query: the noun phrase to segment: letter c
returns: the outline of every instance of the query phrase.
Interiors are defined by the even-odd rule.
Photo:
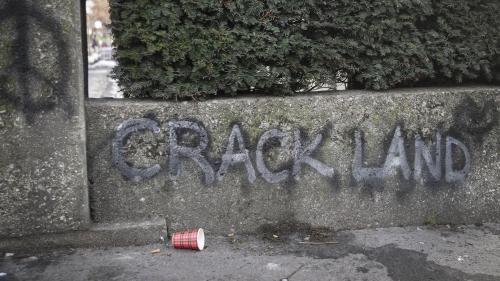
[[[161,167],[158,163],[150,167],[142,169],[134,168],[127,164],[122,154],[121,150],[128,139],[130,135],[138,131],[150,130],[156,134],[160,133],[160,129],[157,122],[149,119],[141,118],[136,119],[130,119],[125,121],[117,127],[117,131],[112,143],[112,158],[113,164],[121,173],[126,178],[135,182],[138,182],[142,180],[151,178],[160,172]]]

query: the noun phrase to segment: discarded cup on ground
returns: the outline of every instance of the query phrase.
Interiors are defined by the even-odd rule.
[[[174,248],[184,249],[203,250],[205,245],[205,237],[204,232],[202,228],[197,228],[199,229],[194,229],[189,231],[175,232],[172,236],[171,242]]]

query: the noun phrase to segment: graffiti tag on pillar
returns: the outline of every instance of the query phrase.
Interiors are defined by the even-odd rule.
[[[51,17],[39,7],[37,1],[15,0],[7,0],[0,12],[0,29],[4,26],[8,26],[7,22],[12,24],[13,35],[8,45],[12,46],[8,50],[10,64],[0,70],[0,96],[22,110],[29,122],[33,121],[37,113],[51,110],[58,106],[70,117],[73,112],[73,107],[67,96],[69,81],[66,76],[71,74],[71,58],[69,52],[69,45],[64,37],[64,33],[58,20]],[[34,60],[43,57],[54,57],[54,65],[39,67],[34,64]],[[36,43],[48,39],[48,41],[37,47]],[[33,34],[37,34],[35,39]],[[53,75],[48,75],[49,71]]]

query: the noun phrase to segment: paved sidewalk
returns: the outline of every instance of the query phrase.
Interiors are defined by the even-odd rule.
[[[116,61],[100,61],[88,67],[88,90],[89,98],[123,98],[123,94],[120,90],[117,84],[116,80],[111,78],[111,71],[116,65]]]
[[[0,280],[182,280],[280,280],[287,278],[294,281],[305,280],[327,280],[372,281],[385,280],[418,281],[432,280],[441,281],[462,280],[483,281],[500,281],[500,224],[488,224],[480,226],[389,228],[338,232],[334,234],[313,230],[296,233],[274,230],[255,236],[236,235],[236,241],[231,241],[226,237],[214,237],[207,234],[207,248],[201,252],[173,249],[160,244],[137,247],[86,249],[72,249],[41,253],[25,253],[1,254],[0,272],[6,273]],[[150,251],[160,248],[160,252],[155,254]],[[323,243],[333,241],[338,244]]]

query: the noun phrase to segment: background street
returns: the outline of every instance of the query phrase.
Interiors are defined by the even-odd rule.
[[[123,98],[123,95],[118,86],[116,80],[112,79],[110,76],[112,69],[116,64],[116,62],[111,60],[101,60],[92,65],[89,65],[88,70],[89,78],[88,89],[90,98]]]

